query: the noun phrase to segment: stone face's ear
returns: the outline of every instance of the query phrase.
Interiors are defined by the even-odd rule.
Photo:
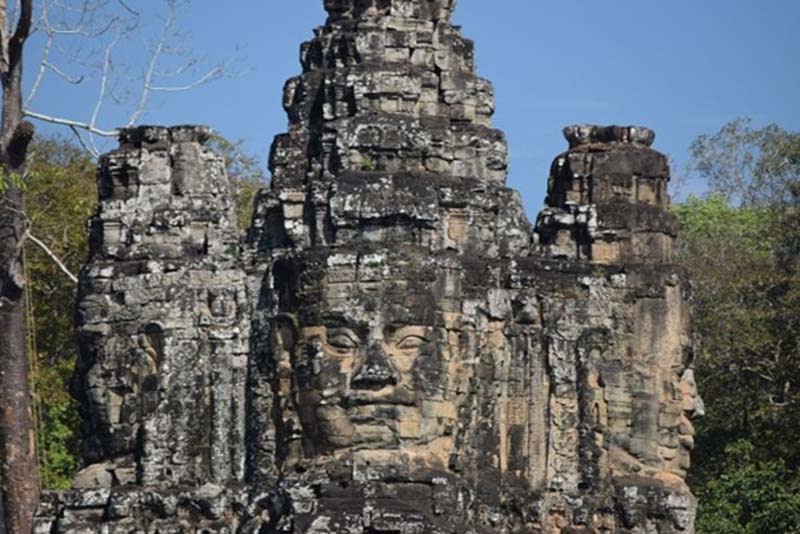
[[[293,315],[292,312],[298,309],[297,296],[298,287],[297,266],[285,260],[278,260],[273,267],[272,274],[272,286],[274,289],[274,296],[277,298],[278,310],[281,315]],[[294,321],[296,325],[296,317]]]
[[[144,329],[142,342],[144,346],[145,351],[153,358],[153,362],[157,368],[164,359],[165,345],[165,338],[163,329],[159,324],[151,323],[146,325]]]
[[[273,342],[277,351],[291,353],[294,349],[297,343],[298,333],[297,319],[294,314],[284,313],[277,315],[274,321],[273,334]]]

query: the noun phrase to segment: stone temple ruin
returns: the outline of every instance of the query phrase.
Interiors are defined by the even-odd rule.
[[[546,205],[532,228],[516,192],[505,187],[508,162],[505,135],[491,126],[494,103],[491,83],[476,76],[472,45],[450,21],[456,0],[324,0],[329,19],[302,48],[303,73],[286,84],[284,102],[290,129],[275,139],[270,157],[271,184],[258,198],[246,236],[235,225],[232,196],[222,160],[204,145],[210,131],[199,127],[138,127],[123,132],[119,149],[101,158],[98,174],[100,205],[91,222],[91,259],[81,272],[78,320],[81,355],[73,385],[85,418],[85,465],[70,491],[47,494],[37,519],[38,533],[132,532],[327,533],[693,533],[695,502],[684,481],[694,437],[691,418],[703,412],[693,379],[687,279],[671,259],[677,226],[668,209],[666,157],[650,148],[655,135],[645,128],[577,126],[565,130],[570,149],[557,157],[550,172]]]

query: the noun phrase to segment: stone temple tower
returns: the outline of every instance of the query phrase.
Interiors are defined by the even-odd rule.
[[[100,206],[92,222],[92,257],[82,272],[78,323],[82,351],[73,387],[85,414],[85,464],[71,491],[48,494],[39,515],[37,532],[486,533],[693,533],[695,502],[684,481],[693,442],[692,419],[704,409],[694,385],[687,279],[672,257],[677,225],[668,210],[666,157],[651,148],[655,134],[646,128],[577,126],[564,130],[570,149],[556,158],[550,172],[546,205],[533,226],[526,219],[518,194],[505,186],[508,163],[506,137],[492,126],[493,86],[476,75],[472,43],[451,22],[455,0],[325,0],[328,20],[301,49],[302,74],[286,83],[284,98],[290,128],[274,140],[270,156],[271,184],[256,200],[250,229],[241,233],[234,227],[229,186],[221,161],[204,146],[208,131],[197,127],[142,127],[124,131],[119,149],[100,160]]]

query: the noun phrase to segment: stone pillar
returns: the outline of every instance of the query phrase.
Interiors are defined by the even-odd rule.
[[[243,475],[244,391],[248,330],[244,280],[238,265],[239,246],[231,193],[222,158],[203,146],[211,133],[203,127],[184,126],[171,128],[141,127],[122,131],[119,149],[101,157],[98,173],[99,207],[91,222],[91,259],[80,273],[78,325],[81,348],[73,389],[82,406],[88,438],[84,453],[88,467],[79,473],[74,484],[79,487],[105,487],[128,483],[157,486],[241,479]]]

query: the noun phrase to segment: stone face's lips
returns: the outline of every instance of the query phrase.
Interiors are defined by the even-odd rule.
[[[358,425],[365,424],[388,424],[399,419],[396,411],[398,404],[371,404],[365,405],[375,409],[370,413],[349,413],[348,416],[351,422]]]
[[[342,398],[342,405],[346,407],[354,406],[377,405],[393,405],[414,406],[418,406],[418,400],[416,394],[405,389],[391,388],[384,388],[376,391],[364,390],[349,390]]]

